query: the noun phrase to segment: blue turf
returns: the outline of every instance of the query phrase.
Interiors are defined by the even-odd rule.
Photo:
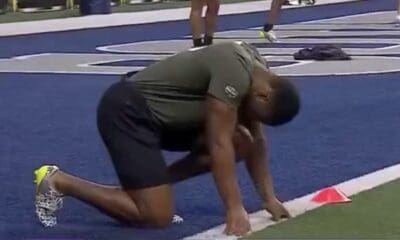
[[[115,175],[102,144],[97,135],[95,124],[95,108],[102,91],[119,77],[113,76],[48,74],[0,74],[0,157],[1,161],[0,178],[2,193],[0,204],[0,239],[55,238],[96,239],[174,239],[194,233],[223,222],[221,206],[209,175],[202,176],[175,186],[177,212],[185,218],[185,223],[162,230],[140,230],[119,225],[91,208],[75,200],[67,199],[65,209],[61,212],[59,225],[53,229],[44,229],[36,222],[32,205],[33,200],[32,169],[44,162],[56,163],[69,172],[102,183],[117,183]],[[399,162],[400,148],[398,149],[400,121],[400,73],[389,74],[359,75],[336,77],[298,77],[294,78],[301,92],[303,103],[301,114],[295,121],[286,126],[268,130],[273,171],[277,192],[284,201],[335,183]],[[185,35],[186,23],[182,22],[143,25],[139,27],[126,27],[33,35],[27,47],[28,37],[0,38],[2,49],[0,56],[5,57],[37,52],[70,51],[91,52],[97,45],[153,38],[168,38]],[[230,16],[222,19],[221,28],[226,29],[254,26],[261,17],[261,13]],[[238,174],[246,205],[250,211],[258,209],[257,198],[242,165],[238,165]],[[344,15],[356,12],[388,8],[388,1],[381,7],[378,0],[367,4],[353,3],[351,11],[343,5],[331,6],[328,14]],[[294,21],[321,17],[320,12],[311,9],[289,10],[286,16]],[[150,32],[160,26],[168,26],[168,32]],[[68,42],[79,34],[83,35],[78,42]],[[134,35],[141,32],[149,32],[148,36]],[[95,37],[107,31],[113,33]]]

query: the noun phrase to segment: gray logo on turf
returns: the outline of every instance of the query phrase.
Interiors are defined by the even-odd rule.
[[[236,89],[232,86],[229,85],[225,87],[225,92],[228,96],[230,98],[236,98],[238,95],[238,93]]]

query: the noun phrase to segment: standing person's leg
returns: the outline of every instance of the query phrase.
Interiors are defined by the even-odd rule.
[[[7,9],[8,0],[7,2],[7,0],[0,0],[0,14],[2,14],[6,13]]]
[[[169,183],[167,168],[159,148],[159,133],[152,119],[151,114],[142,96],[136,92],[130,83],[121,83],[114,84],[105,94],[98,107],[97,122],[100,134],[108,150],[121,183],[122,187],[105,186],[84,180],[62,172],[56,166],[43,166],[35,172],[35,181],[37,186],[36,199],[36,211],[40,221],[46,226],[52,226],[56,224],[55,212],[61,207],[63,195],[76,198],[121,221],[133,224],[151,226],[164,226],[171,222],[173,211],[172,193]]]
[[[398,0],[398,7],[397,12],[399,16],[400,14],[400,0]]]
[[[204,45],[211,45],[213,42],[214,33],[216,28],[218,15],[219,9],[220,3],[219,5],[219,0],[206,0],[207,8],[205,19],[205,30],[204,41]]]
[[[398,2],[397,6],[398,4],[397,9],[397,24],[400,25],[400,0],[396,1]]]
[[[270,42],[276,42],[277,40],[276,36],[273,31],[273,28],[276,23],[279,13],[283,4],[284,4],[285,0],[272,0],[269,13],[268,11],[267,14],[267,20],[263,27],[263,30],[259,33],[261,33],[263,37],[267,38]]]
[[[202,13],[204,5],[204,1],[202,0],[191,0],[191,5],[190,20],[189,18],[191,30],[193,42],[193,47],[198,47],[203,45],[202,38]]]
[[[272,29],[275,24],[282,6],[285,1],[286,0],[273,0],[271,3],[270,10],[268,14],[267,15],[267,21],[265,25],[264,26],[268,25],[267,26],[267,30]]]

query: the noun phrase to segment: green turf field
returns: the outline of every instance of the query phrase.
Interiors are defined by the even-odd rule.
[[[270,227],[262,231],[253,234],[245,239],[396,239],[400,239],[400,209],[398,205],[400,204],[400,180],[396,180],[369,191],[361,193],[352,197],[352,203],[326,205],[287,221]]]

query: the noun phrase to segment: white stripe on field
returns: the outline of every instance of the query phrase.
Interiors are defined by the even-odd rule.
[[[78,17],[44,20],[22,22],[6,23],[0,24],[0,36],[9,36],[27,34],[50,32],[94,28],[118,26],[139,24],[188,19],[190,10],[190,8],[179,8],[175,9],[170,9],[146,11],[121,13],[116,13],[105,15],[95,15]],[[269,9],[269,7],[271,0],[267,0],[265,1],[257,1],[241,3],[226,4],[222,4],[218,15],[238,14],[241,13],[260,12]],[[346,2],[359,1],[361,0],[319,0],[315,5],[322,5]],[[303,7],[305,6],[286,6],[283,8],[296,8]]]
[[[334,186],[348,196],[354,195],[359,193],[400,178],[400,164],[398,164],[352,179]],[[315,192],[290,201],[283,203],[289,210],[293,217],[300,215],[306,212],[318,208],[324,204],[318,204],[311,202],[311,198],[318,192]],[[230,240],[237,239],[237,237],[229,236],[222,234],[225,225],[221,225],[216,227],[215,227],[198,234],[184,238],[184,240]],[[270,226],[278,223],[270,220],[270,215],[265,211],[263,210],[250,214],[250,220],[253,231],[258,231]]]

